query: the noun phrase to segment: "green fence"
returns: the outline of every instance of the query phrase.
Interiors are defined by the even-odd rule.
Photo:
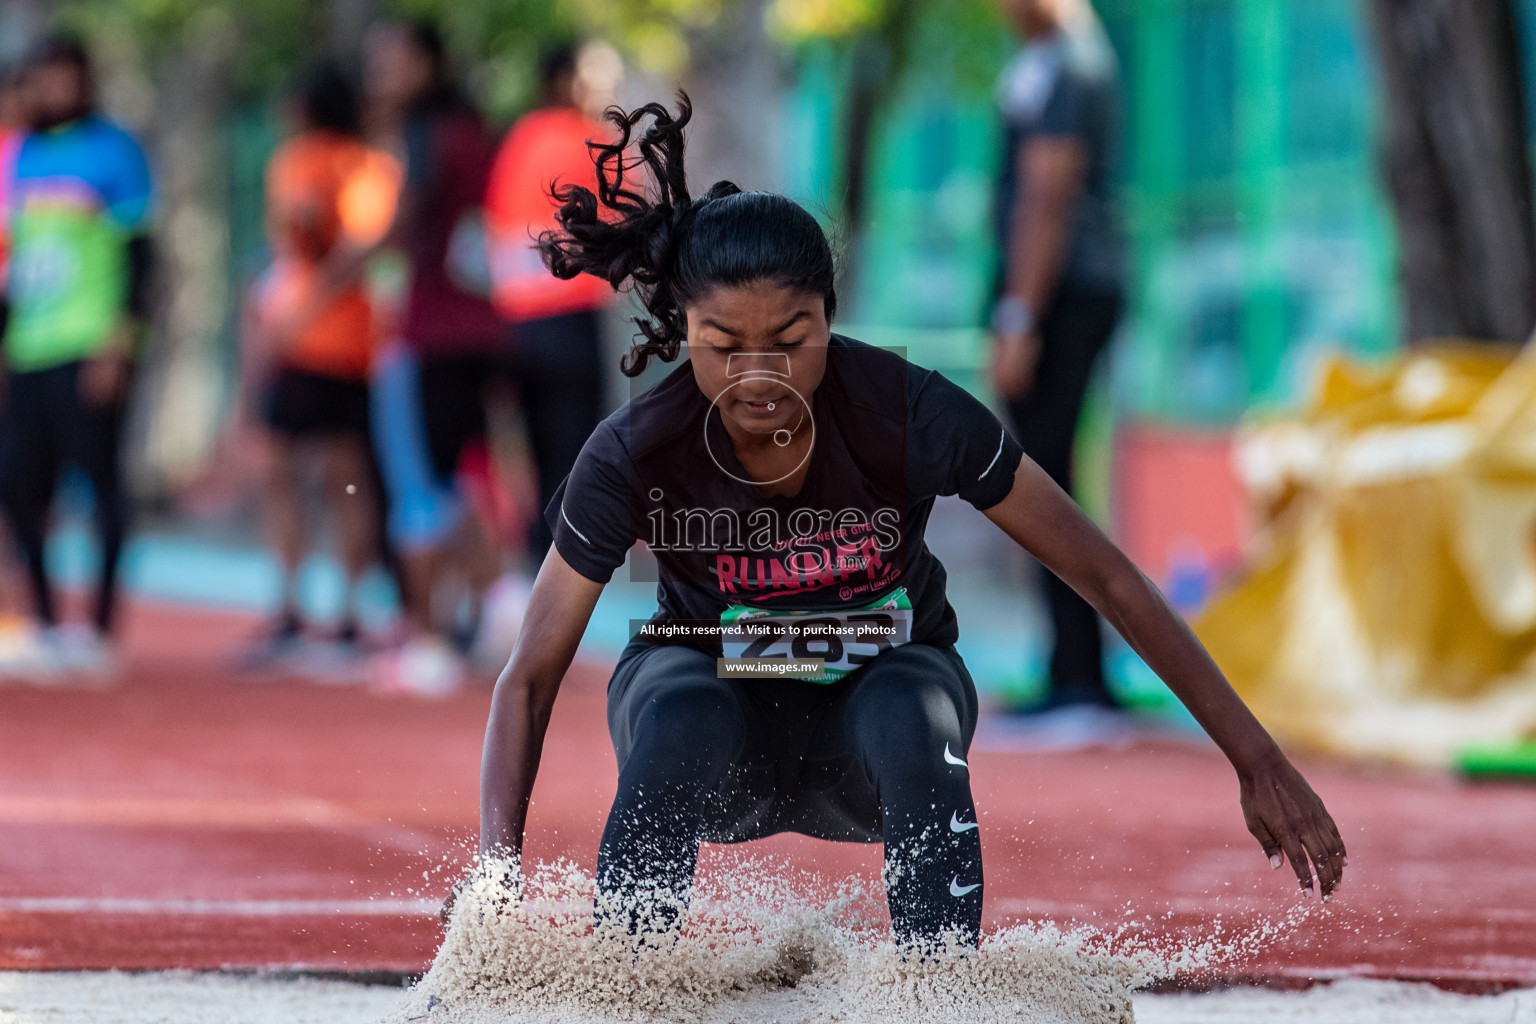
[[[1120,169],[1125,220],[1134,255],[1132,311],[1113,360],[1114,406],[1120,414],[1200,425],[1225,425],[1249,408],[1292,401],[1321,353],[1339,350],[1368,354],[1390,351],[1395,339],[1392,237],[1372,158],[1375,85],[1363,9],[1337,0],[1099,0],[1098,9],[1121,62],[1126,128]],[[991,93],[946,87],[920,66],[907,75],[877,127],[868,229],[858,248],[861,267],[848,303],[848,320],[878,335],[893,332],[936,363],[963,374],[976,370],[983,352],[980,331],[994,259],[989,215],[990,181],[998,160],[998,135]],[[839,168],[835,134],[839,79],[825,54],[811,53],[789,98],[786,179],[794,193],[828,205]],[[996,52],[974,55],[998,68],[1009,50],[1003,41]]]

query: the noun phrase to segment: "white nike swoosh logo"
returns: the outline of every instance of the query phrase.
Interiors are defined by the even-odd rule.
[[[950,764],[968,768],[967,762],[957,757],[951,753],[948,743],[946,742],[943,755],[945,761]]]
[[[949,891],[952,896],[958,898],[963,897],[980,887],[981,883],[976,883],[965,886],[960,886],[958,882],[958,874],[952,880]]]
[[[958,820],[958,812],[953,812],[949,825],[952,832],[959,833],[978,828],[980,823],[975,822],[965,823]]]

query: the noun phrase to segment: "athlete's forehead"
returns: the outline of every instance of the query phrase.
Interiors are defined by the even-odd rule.
[[[759,281],[740,285],[718,285],[706,290],[690,301],[686,308],[690,333],[705,334],[716,337],[721,341],[744,345],[769,344],[788,338],[796,338],[825,329],[824,298],[814,292],[769,281]]]

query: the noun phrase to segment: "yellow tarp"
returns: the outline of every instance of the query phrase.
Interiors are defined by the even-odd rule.
[[[1238,445],[1239,469],[1260,518],[1259,549],[1240,581],[1216,598],[1195,628],[1244,699],[1283,742],[1343,754],[1429,764],[1448,764],[1454,750],[1471,741],[1505,741],[1536,736],[1536,353],[1467,343],[1419,349],[1388,368],[1366,368],[1337,359],[1324,368],[1311,403],[1299,418],[1245,428]]]

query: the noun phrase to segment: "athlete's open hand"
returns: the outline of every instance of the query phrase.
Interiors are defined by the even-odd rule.
[[[1323,901],[1328,901],[1341,880],[1347,854],[1339,830],[1320,799],[1293,765],[1282,757],[1276,764],[1255,772],[1241,774],[1241,802],[1248,829],[1259,841],[1273,868],[1289,860],[1304,894],[1310,894],[1313,888],[1312,869],[1315,869]]]
[[[518,860],[502,857],[484,857],[471,873],[454,884],[445,899],[440,912],[440,920],[445,926],[450,922],[455,908],[461,898],[475,900],[483,908],[488,907],[498,914],[512,904],[520,900],[522,895],[523,881]]]

